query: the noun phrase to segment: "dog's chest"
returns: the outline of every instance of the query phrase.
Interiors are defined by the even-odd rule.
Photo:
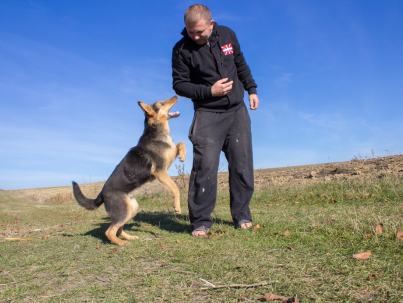
[[[167,136],[167,143],[168,143],[170,147],[168,151],[168,156],[167,154],[168,162],[169,162],[168,166],[172,164],[176,157],[176,146],[173,141],[171,137],[169,136]]]

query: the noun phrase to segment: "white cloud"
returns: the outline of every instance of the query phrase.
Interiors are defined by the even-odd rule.
[[[293,74],[291,73],[282,73],[282,75],[278,78],[274,80],[274,83],[275,87],[280,88],[285,88],[288,84],[292,82],[292,78]]]
[[[322,128],[342,131],[350,129],[351,130],[357,127],[365,127],[367,124],[363,118],[359,117],[352,117],[341,112],[337,113],[327,113],[326,112],[317,114],[311,113],[299,113],[300,118],[308,123],[313,126]]]

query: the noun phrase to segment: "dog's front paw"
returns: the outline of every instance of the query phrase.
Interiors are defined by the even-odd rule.
[[[181,209],[179,208],[180,209],[175,209],[175,211],[176,215],[180,215],[181,213]]]
[[[180,142],[179,144],[178,142],[177,148],[179,159],[182,162],[184,162],[186,157],[186,148],[184,143]]]

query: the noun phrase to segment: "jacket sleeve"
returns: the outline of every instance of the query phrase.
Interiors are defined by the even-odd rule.
[[[212,97],[211,88],[212,87],[200,84],[195,84],[191,83],[190,74],[190,63],[184,56],[176,46],[173,50],[172,59],[172,67],[173,87],[174,91],[180,96],[189,98],[202,100],[207,99]]]
[[[241,51],[239,43],[236,36],[234,32],[232,32],[233,36],[233,41],[235,41],[234,46],[233,44],[234,52],[234,59],[237,70],[238,77],[248,94],[254,94],[258,93],[256,91],[257,85],[254,80],[252,76],[251,71],[249,67],[246,62],[242,52]]]

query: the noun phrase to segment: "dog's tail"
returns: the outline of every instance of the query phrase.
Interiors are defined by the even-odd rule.
[[[72,183],[73,187],[73,191],[75,198],[79,204],[83,207],[88,210],[94,210],[98,208],[104,201],[103,196],[101,191],[96,199],[90,199],[85,197],[81,191],[80,187],[77,183],[73,181]]]

